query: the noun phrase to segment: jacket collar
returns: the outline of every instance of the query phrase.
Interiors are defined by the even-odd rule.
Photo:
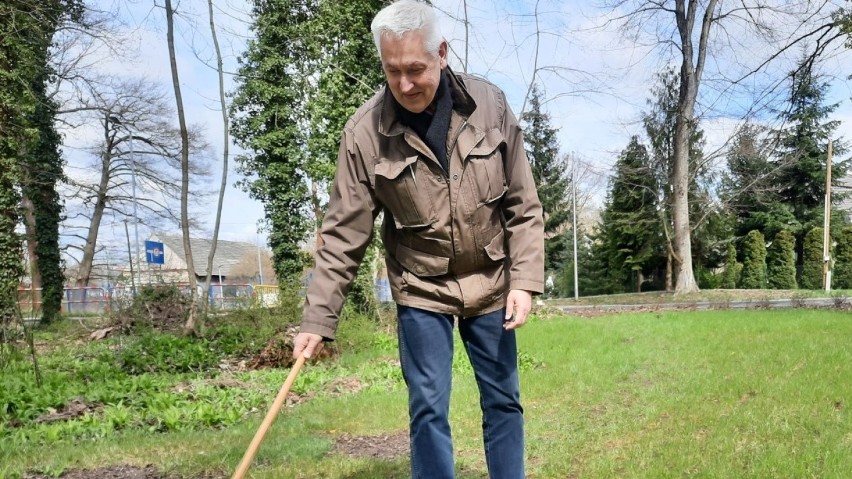
[[[404,133],[408,128],[400,122],[396,109],[396,101],[385,83],[382,103],[382,107],[378,129],[379,133],[385,136],[396,136]],[[476,103],[465,87],[462,79],[448,67],[446,67],[453,101],[453,111],[467,118],[476,110]]]

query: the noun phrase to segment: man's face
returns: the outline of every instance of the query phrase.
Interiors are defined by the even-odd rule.
[[[382,64],[391,92],[399,104],[412,113],[420,113],[427,109],[433,101],[440,82],[440,73],[447,63],[447,42],[442,42],[437,56],[426,51],[424,47],[423,31],[411,31],[398,38],[390,35],[384,35],[381,40]]]

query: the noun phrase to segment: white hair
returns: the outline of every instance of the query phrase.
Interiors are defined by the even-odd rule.
[[[428,52],[437,56],[441,44],[444,40],[438,27],[435,13],[431,5],[415,0],[398,0],[379,11],[371,23],[371,29],[374,41],[380,57],[381,57],[381,40],[384,35],[392,35],[398,38],[411,31],[422,31],[424,35],[424,48]]]

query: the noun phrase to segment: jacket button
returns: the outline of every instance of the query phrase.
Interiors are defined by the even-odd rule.
[[[454,174],[453,176],[453,180],[458,180],[458,174]]]

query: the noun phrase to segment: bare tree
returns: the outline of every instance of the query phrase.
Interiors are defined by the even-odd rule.
[[[712,0],[671,0],[652,2],[633,0],[620,0],[605,4],[619,12],[628,12],[614,19],[636,42],[644,33],[656,47],[673,56],[679,67],[679,95],[676,113],[671,171],[673,242],[673,256],[676,266],[675,293],[686,293],[699,290],[693,274],[689,209],[689,143],[691,127],[701,117],[695,113],[709,56],[719,68],[710,82],[721,95],[733,95],[758,73],[764,73],[773,62],[781,58],[795,46],[812,42],[809,58],[815,58],[839,35],[838,24],[829,16],[835,7],[826,2],[778,2],[767,0],[736,1]],[[779,83],[772,82],[757,93],[756,105],[770,96]],[[726,69],[742,73],[732,76]],[[804,26],[804,33],[799,31]]]
[[[194,262],[191,249],[188,200],[190,167],[189,158],[189,137],[184,110],[174,43],[174,11],[171,0],[165,0],[167,28],[167,40],[173,85],[179,123],[181,144],[181,226],[191,294],[191,305],[187,320],[184,326],[184,333],[189,334],[195,333],[197,326],[197,285]]]
[[[219,97],[221,109],[223,133],[222,174],[211,247],[207,259],[206,277],[205,284],[211,285],[213,266],[218,240],[224,196],[227,184],[229,149],[230,138],[229,133],[229,118],[225,96],[224,73],[223,62],[214,20],[214,11],[213,0],[208,0],[208,9],[210,29],[215,51],[219,86]],[[208,304],[205,300],[202,304],[205,311]]]
[[[100,80],[86,84],[103,89],[88,92],[86,98],[73,108],[75,114],[65,117],[71,122],[99,124],[100,140],[89,149],[96,161],[81,168],[71,168],[63,194],[66,201],[67,215],[65,222],[66,241],[71,249],[78,250],[81,256],[76,283],[84,286],[89,284],[96,255],[100,251],[98,242],[105,215],[110,213],[124,219],[134,219],[151,226],[164,222],[173,224],[179,221],[173,212],[180,197],[179,179],[175,172],[179,169],[180,144],[178,132],[168,121],[172,112],[166,102],[164,94],[156,85],[146,80]],[[207,146],[198,128],[193,128],[191,145],[197,159],[191,174],[196,178],[206,176],[208,172],[205,167]],[[203,197],[203,192],[197,191],[194,197],[197,201]]]

